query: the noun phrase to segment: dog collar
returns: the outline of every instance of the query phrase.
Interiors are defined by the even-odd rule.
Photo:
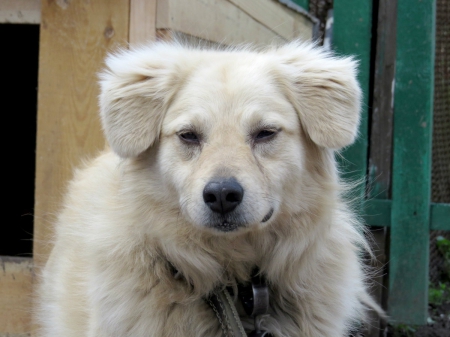
[[[211,307],[216,315],[222,329],[223,337],[272,337],[270,333],[261,329],[261,322],[263,318],[269,316],[269,291],[267,281],[263,275],[259,273],[259,269],[255,268],[252,274],[251,282],[246,284],[239,283],[237,288],[238,292],[237,297],[239,298],[246,313],[248,315],[254,319],[254,330],[247,335],[241,321],[232,297],[234,294],[232,287],[215,289],[205,300]],[[172,274],[175,279],[181,279],[182,275],[174,265],[169,262],[170,269]]]
[[[261,329],[261,320],[265,317],[269,315],[269,290],[267,284],[266,279],[256,271],[254,272],[250,283],[245,285],[241,284],[238,285],[238,296],[247,314],[254,319],[254,330],[249,333],[248,337],[268,337],[273,336],[268,332]],[[205,301],[211,306],[217,317],[222,329],[223,337],[243,337],[247,336],[243,327],[232,298],[233,290],[229,288],[215,290]]]

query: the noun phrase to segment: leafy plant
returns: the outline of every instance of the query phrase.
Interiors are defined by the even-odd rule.
[[[414,337],[416,330],[416,328],[412,326],[404,324],[394,324],[396,325],[391,325],[392,331],[392,337]]]
[[[444,258],[444,266],[443,271],[448,282],[449,280],[450,282],[450,240],[447,239],[441,236],[438,236],[436,240],[438,250],[442,255]]]
[[[437,287],[431,286],[430,285],[429,292],[429,304],[437,306],[439,306],[445,303],[450,303],[450,292],[449,285],[445,283],[440,282]]]
[[[429,305],[439,306],[443,304],[450,303],[450,245],[450,241],[442,236],[437,236],[436,242],[438,250],[442,255],[444,259],[444,268],[443,270],[444,274],[442,280],[435,286],[430,284],[429,291]]]

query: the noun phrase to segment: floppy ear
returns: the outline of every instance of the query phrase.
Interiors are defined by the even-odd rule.
[[[162,122],[167,105],[176,90],[179,80],[174,59],[174,53],[169,49],[174,48],[160,43],[153,46],[127,51],[123,51],[109,56],[106,60],[106,68],[100,75],[100,116],[105,135],[112,149],[121,157],[135,157],[147,149],[158,139]]]
[[[338,149],[353,143],[357,136],[360,118],[361,90],[356,78],[357,62],[350,57],[342,58],[335,57],[330,53],[310,45],[295,42],[278,49],[278,55],[282,57],[283,75],[288,96],[299,115],[301,123],[311,139],[320,146],[333,149]]]

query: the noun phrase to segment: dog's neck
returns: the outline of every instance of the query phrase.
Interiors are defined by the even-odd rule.
[[[306,228],[310,233],[305,233],[301,226],[289,222],[279,226],[274,226],[261,230],[227,237],[223,235],[217,236],[198,233],[191,235],[189,239],[169,241],[161,241],[161,250],[166,258],[170,263],[171,272],[173,276],[189,284],[198,295],[204,295],[219,286],[235,286],[239,283],[245,283],[250,280],[252,271],[256,266],[265,274],[270,282],[277,283],[284,282],[283,278],[290,273],[290,261],[286,261],[286,256],[293,258],[299,258],[303,251],[310,246],[314,236],[313,231],[320,228]],[[291,245],[286,245],[286,241],[292,241]],[[305,241],[304,237],[309,237],[309,241]],[[287,247],[293,251],[287,252]]]
[[[191,285],[197,291],[208,292],[214,288],[221,285],[226,286],[235,286],[237,282],[245,282],[250,279],[252,269],[258,264],[261,257],[255,247],[252,235],[246,234],[230,238],[224,236],[216,237],[194,237],[192,241],[178,242],[162,242],[162,249],[167,259],[173,268],[172,272],[175,278],[181,278]]]

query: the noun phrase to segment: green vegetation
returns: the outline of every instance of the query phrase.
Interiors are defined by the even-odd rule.
[[[439,252],[443,255],[444,259],[444,264],[443,273],[444,281],[450,282],[450,240],[447,239],[441,236],[440,236],[438,237],[437,238],[437,245]]]
[[[445,329],[442,322],[450,317],[448,312],[443,311],[444,306],[450,303],[450,240],[440,236],[436,240],[437,248],[444,259],[444,263],[439,282],[436,284],[430,284],[429,289],[429,296],[428,300],[429,304],[429,316],[427,322],[427,327],[401,324],[390,323],[388,330],[389,332],[388,337],[413,337],[417,335],[424,336],[424,328],[436,327],[440,329]]]
[[[429,303],[430,305],[439,306],[446,303],[450,303],[450,294],[449,283],[445,283],[439,282],[440,283],[436,286],[430,286],[429,291]]]
[[[416,328],[412,326],[404,324],[393,324],[392,327],[392,337],[413,337],[415,336]]]
[[[429,288],[429,304],[436,307],[450,302],[450,240],[447,239],[439,235],[436,240],[437,248],[444,258],[444,264],[442,272],[442,276],[438,284],[436,285],[431,284]]]

